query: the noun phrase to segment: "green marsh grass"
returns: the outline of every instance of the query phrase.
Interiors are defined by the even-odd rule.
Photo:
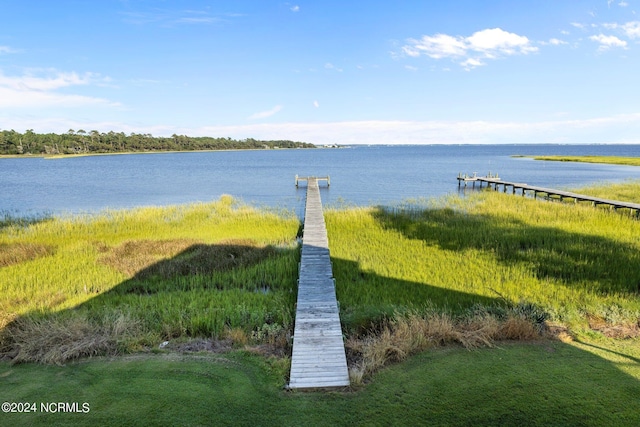
[[[572,156],[552,155],[547,156],[531,156],[534,160],[553,161],[575,162],[598,163],[623,165],[640,166],[640,158],[636,157],[610,156]]]
[[[590,195],[596,197],[606,198],[614,200],[636,203],[640,203],[640,180],[629,180],[621,183],[606,183],[583,187],[578,190],[581,194]]]
[[[0,346],[3,351],[22,352],[16,359],[49,361],[54,355],[42,355],[38,349],[39,339],[49,342],[51,330],[60,331],[67,325],[76,329],[76,355],[91,354],[90,324],[96,332],[96,336],[107,334],[113,318],[129,319],[132,331],[119,335],[111,330],[111,352],[142,349],[163,340],[183,336],[222,337],[228,329],[243,328],[248,335],[267,324],[286,329],[292,324],[299,253],[295,237],[300,223],[293,213],[261,211],[239,203],[224,195],[218,202],[161,208],[150,207],[124,211],[112,211],[93,216],[61,218],[29,225],[17,224],[4,227],[0,233],[0,260],[8,259],[0,270],[0,329],[4,329]],[[4,254],[28,252],[28,256],[10,257]],[[31,341],[23,334],[25,330],[31,331]]]
[[[526,302],[542,307],[556,321],[580,327],[586,325],[589,315],[611,321],[638,322],[640,312],[640,222],[625,214],[579,205],[548,202],[483,190],[464,198],[452,196],[431,203],[430,208],[419,205],[395,209],[363,208],[325,212],[341,310],[347,327],[361,329],[380,319],[391,317],[394,312],[430,308],[461,315],[473,305],[511,305]],[[639,184],[629,184],[639,192]]]
[[[255,340],[283,342],[293,324],[299,251],[296,239],[300,224],[294,213],[255,209],[226,196],[216,202],[190,205],[105,212],[96,216],[73,217],[4,226],[0,232],[0,245],[7,260],[0,269],[0,350],[19,360],[54,360],[56,355],[41,353],[36,344],[27,346],[24,331],[31,330],[32,342],[50,342],[46,325],[59,332],[65,324],[77,326],[74,357],[96,354],[87,325],[91,325],[113,353],[148,349],[165,340],[192,337],[221,338],[235,336],[240,343]],[[448,317],[460,326],[481,307],[493,314],[489,320],[506,320],[494,314],[529,306],[529,313],[544,313],[545,319],[579,330],[607,332],[615,328],[627,328],[634,337],[640,312],[640,222],[629,215],[584,205],[542,201],[482,190],[463,198],[452,196],[436,200],[412,201],[390,209],[380,207],[327,209],[325,213],[342,322],[347,335],[362,336],[382,330],[405,316],[433,314]],[[609,197],[640,192],[639,183],[624,183],[625,187],[610,187]],[[128,320],[116,331],[109,327],[114,318]]]

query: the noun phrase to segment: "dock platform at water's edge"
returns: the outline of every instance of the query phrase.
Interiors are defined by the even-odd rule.
[[[299,182],[302,181],[307,181],[307,185],[308,185],[310,180],[313,180],[317,182],[320,181],[325,181],[327,182],[327,186],[330,186],[330,176],[328,175],[324,177],[314,177],[316,176],[303,177],[296,175],[295,176],[295,183],[296,187],[299,187]]]

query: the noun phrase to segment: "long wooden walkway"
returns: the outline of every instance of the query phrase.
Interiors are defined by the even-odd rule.
[[[308,177],[307,182],[307,195],[305,212],[302,249],[299,276],[297,304],[295,322],[289,389],[308,389],[345,387],[350,385],[348,371],[330,258],[327,235],[318,185],[318,178]]]
[[[472,182],[475,187],[475,182],[479,182],[481,187],[484,182],[490,187],[494,184],[494,189],[498,190],[499,186],[503,185],[503,191],[507,193],[507,187],[512,187],[512,194],[515,194],[516,189],[521,189],[523,197],[529,191],[533,192],[534,198],[541,194],[546,194],[547,197],[556,197],[562,201],[566,198],[571,199],[575,202],[590,202],[595,206],[600,204],[609,206],[614,209],[618,209],[622,208],[632,210],[638,218],[640,215],[640,204],[601,198],[570,192],[553,189],[506,181],[502,181],[499,177],[495,176],[480,177],[474,176],[459,175],[457,179],[459,186],[463,182],[466,187],[467,182]]]

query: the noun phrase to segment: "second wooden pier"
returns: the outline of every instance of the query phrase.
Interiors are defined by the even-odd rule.
[[[307,197],[306,202],[296,310],[289,389],[320,389],[345,387],[350,385],[344,345],[330,257],[328,240],[318,185],[318,180],[329,179],[315,177],[301,178],[296,175],[296,186],[299,180],[307,180]]]
[[[494,176],[490,174],[485,177],[479,177],[474,173],[472,176],[459,174],[457,178],[459,187],[463,182],[465,187],[469,181],[475,186],[476,181],[481,185],[486,182],[489,187],[494,186],[496,192],[501,184],[503,187],[503,191],[507,193],[507,187],[512,187],[512,194],[515,194],[517,189],[521,189],[523,197],[527,191],[531,191],[535,199],[540,194],[545,194],[548,198],[555,197],[562,201],[566,198],[578,202],[591,202],[593,206],[600,205],[607,205],[614,209],[628,209],[632,212],[635,211],[636,217],[640,217],[640,204],[601,198],[565,191],[535,186],[530,185],[523,183],[510,182],[501,180],[497,175]]]

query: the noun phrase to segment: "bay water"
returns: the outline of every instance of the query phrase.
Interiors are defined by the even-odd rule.
[[[394,146],[377,145],[319,149],[196,152],[90,156],[51,159],[37,158],[0,158],[0,212],[22,215],[94,213],[102,210],[213,201],[225,193],[252,205],[291,209],[300,214],[304,207],[304,182],[299,189],[294,186],[295,176],[331,176],[331,186],[320,190],[324,205],[394,205],[410,199],[426,199],[460,191],[456,179],[457,173],[499,174],[502,179],[558,189],[575,189],[588,184],[640,179],[640,167],[566,162],[537,161],[516,155],[607,155],[640,157],[640,145],[456,145]]]

